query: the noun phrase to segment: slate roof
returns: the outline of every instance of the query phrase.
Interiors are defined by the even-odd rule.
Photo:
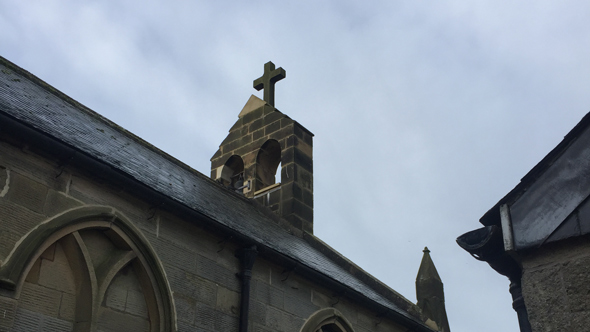
[[[243,235],[263,248],[287,257],[349,289],[350,293],[354,293],[390,311],[405,325],[411,325],[418,331],[432,331],[415,316],[366,284],[303,239],[292,235],[279,226],[259,207],[248,200],[222,188],[206,176],[185,165],[96,113],[85,107],[4,58],[0,57],[0,124],[12,119],[101,163],[142,185],[210,219],[226,228]]]
[[[500,227],[500,206],[506,204],[509,210],[511,227],[513,235],[514,247],[517,250],[540,246],[546,243],[590,233],[590,203],[588,199],[590,194],[590,112],[572,129],[556,147],[522,178],[519,184],[504,197],[480,219],[481,223],[487,226],[495,225]]]

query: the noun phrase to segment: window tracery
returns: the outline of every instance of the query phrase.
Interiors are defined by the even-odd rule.
[[[14,326],[24,330],[65,331],[173,331],[175,323],[172,319],[171,298],[167,282],[149,245],[139,240],[142,236],[133,230],[134,226],[116,216],[100,213],[94,217],[87,217],[82,220],[67,221],[69,216],[80,215],[80,211],[72,211],[42,225],[28,234],[13,252],[11,259],[0,270],[0,277],[5,276],[2,280],[10,280],[8,270],[21,275],[16,284],[14,296],[18,300]],[[18,258],[30,257],[25,265]],[[95,212],[106,209],[94,207]]]

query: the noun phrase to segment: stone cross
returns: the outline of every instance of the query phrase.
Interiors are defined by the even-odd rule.
[[[284,69],[280,67],[277,69],[275,69],[275,65],[269,61],[264,66],[264,74],[259,78],[253,81],[253,85],[255,89],[259,91],[264,88],[263,100],[269,104],[274,107],[274,101],[275,83],[282,79],[286,77],[286,73]]]

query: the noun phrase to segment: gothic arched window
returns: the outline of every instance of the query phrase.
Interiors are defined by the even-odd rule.
[[[333,308],[326,308],[318,311],[311,315],[309,319],[306,321],[301,330],[301,332],[353,332],[352,326],[344,317],[339,311]]]
[[[147,243],[141,243],[139,234],[134,233],[133,227],[116,216],[100,213],[71,222],[62,217],[42,225],[27,236],[10,258],[16,259],[28,254],[29,262],[22,268],[15,292],[18,303],[13,325],[16,329],[42,331],[48,330],[75,331],[173,331],[169,289],[160,271],[154,271],[154,266],[158,265]],[[34,251],[29,250],[32,244],[38,244]],[[10,264],[17,268],[23,264]],[[49,234],[48,230],[58,228]]]

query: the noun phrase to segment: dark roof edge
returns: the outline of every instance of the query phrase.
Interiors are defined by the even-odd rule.
[[[273,106],[271,106],[274,110],[280,113],[286,117],[290,119],[296,124],[304,130],[310,135],[313,137],[315,136],[310,130],[305,127],[300,123],[298,121],[294,120],[288,115],[284,113],[277,108]]]
[[[186,169],[199,176],[210,181],[214,181],[212,179],[172,156],[136,135],[84,105],[52,86],[40,78],[20,67],[4,57],[0,56],[0,64],[4,65],[14,71],[30,80],[52,94],[70,104],[76,108],[103,122],[108,126],[113,128],[132,139],[137,143],[155,152],[181,167]]]
[[[311,233],[305,232],[303,234],[303,239],[309,244],[360,280],[367,285],[372,288],[404,310],[419,319],[426,320],[426,317],[423,317],[417,306],[400,294],[345,257],[336,250]]]
[[[293,120],[294,122],[295,123],[304,130],[310,135],[313,137],[315,136],[312,132],[298,122],[299,121]]]
[[[480,223],[486,226],[496,225],[500,225],[500,221],[499,206],[505,204],[511,204],[517,199],[555,162],[580,135],[586,128],[590,126],[590,113],[587,113],[573,129],[564,136],[563,140],[529,171],[511,191],[501,199],[480,218]]]

